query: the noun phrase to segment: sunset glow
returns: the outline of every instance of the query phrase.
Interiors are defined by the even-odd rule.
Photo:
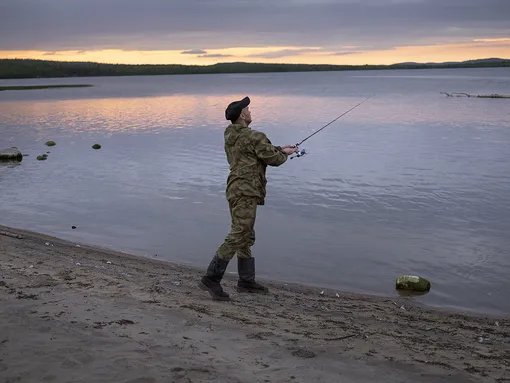
[[[229,62],[370,65],[385,65],[406,62],[439,62],[494,58],[510,59],[510,27],[508,23],[510,1],[492,0],[262,0],[255,2],[232,0],[190,0],[185,2],[150,0],[142,1],[128,0],[90,1],[28,0],[7,2],[0,6],[0,58],[21,58],[57,61],[78,61],[131,64],[173,64],[206,65]]]
[[[339,51],[328,51],[319,47],[270,47],[256,48],[244,47],[213,50],[207,50],[207,54],[181,54],[182,51],[168,50],[135,51],[131,50],[101,50],[79,51],[73,50],[52,52],[36,51],[0,51],[0,58],[25,58],[60,61],[88,61],[106,63],[131,64],[172,64],[207,65],[216,63],[240,61],[247,62],[278,63],[337,64],[357,65],[372,64],[392,64],[402,62],[428,62],[461,61],[479,58],[500,57],[505,58],[510,56],[510,38],[492,39],[482,39],[475,39],[470,43],[417,46],[402,46],[386,50],[358,50],[354,47],[345,47],[345,52]],[[278,56],[278,52],[282,52],[282,57],[277,57],[272,58],[263,56],[272,53]]]

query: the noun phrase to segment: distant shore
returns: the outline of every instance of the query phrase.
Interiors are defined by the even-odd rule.
[[[509,381],[510,377],[510,318],[429,308],[403,297],[381,297],[337,291],[302,285],[264,281],[270,288],[270,295],[243,295],[235,292],[236,275],[226,275],[223,284],[232,297],[232,302],[217,302],[195,286],[210,259],[205,259],[201,269],[75,243],[29,231],[0,226],[0,322],[1,375],[9,381],[52,381],[157,382],[161,381],[282,382],[336,382],[340,379],[351,382],[393,382],[397,381],[461,383]]]
[[[28,86],[30,85],[24,86],[0,86],[0,91],[19,90],[30,90],[39,89],[60,88],[69,88],[86,87],[90,87],[93,85],[81,84],[66,84],[62,85],[36,85]]]
[[[470,68],[483,68],[510,67],[510,59],[492,58],[459,62],[433,63],[400,63],[389,65],[340,65],[318,64],[284,64],[239,62],[221,63],[211,65],[145,64],[132,65],[126,64],[111,64],[92,62],[67,62],[25,59],[0,59],[0,79],[47,78],[77,77],[118,76],[174,75],[193,74],[219,74],[289,72],[345,71],[376,70],[421,69]]]

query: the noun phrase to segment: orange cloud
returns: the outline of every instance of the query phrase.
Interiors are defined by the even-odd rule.
[[[401,46],[383,50],[365,50],[351,46],[345,46],[337,51],[327,50],[320,47],[265,47],[259,48],[245,47],[211,50],[206,49],[207,54],[182,54],[182,51],[166,51],[160,50],[144,51],[122,50],[113,49],[109,50],[71,51],[46,52],[42,51],[0,51],[0,58],[27,58],[64,61],[89,61],[107,63],[140,64],[175,64],[204,65],[225,62],[241,61],[248,62],[283,63],[336,64],[353,65],[376,64],[392,64],[400,62],[428,62],[461,61],[472,59],[493,57],[510,58],[510,38],[487,39],[479,38],[467,43],[415,46]]]
[[[495,42],[497,43],[502,42],[506,42],[510,43],[510,38],[494,38],[490,39],[475,39],[472,41],[479,42],[486,42],[491,43]]]

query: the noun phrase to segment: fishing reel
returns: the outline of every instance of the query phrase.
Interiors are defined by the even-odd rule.
[[[296,154],[289,158],[291,159],[298,158],[303,156],[307,153],[305,149],[300,149]]]

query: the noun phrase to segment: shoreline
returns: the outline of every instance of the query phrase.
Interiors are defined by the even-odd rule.
[[[477,69],[506,68],[510,67],[510,59],[500,58],[494,58],[476,59],[458,62],[420,63],[366,64],[351,65],[337,64],[304,64],[245,62],[221,62],[213,64],[196,65],[178,64],[128,64],[95,62],[79,63],[72,61],[63,61],[32,59],[0,59],[0,69],[9,70],[9,75],[0,73],[0,80],[13,80],[51,78],[77,78],[100,77],[148,76],[171,75],[237,74],[285,73],[326,72],[363,71],[419,70],[438,69]],[[18,63],[23,63],[24,72],[16,72]],[[45,66],[44,72],[36,65],[43,62]]]
[[[360,299],[371,299],[398,300],[403,303],[415,305],[427,309],[439,311],[451,314],[462,314],[478,316],[486,316],[495,318],[510,317],[510,314],[500,310],[490,310],[486,312],[480,309],[466,307],[455,305],[433,304],[425,302],[421,302],[416,299],[425,294],[395,290],[395,295],[373,291],[367,291],[348,289],[328,284],[317,282],[302,282],[268,277],[259,275],[256,277],[265,283],[270,283],[275,286],[279,287],[286,286],[292,286],[316,293],[324,291],[326,296],[335,297],[335,293],[356,297]],[[196,273],[198,280],[205,271],[209,261],[207,258],[204,265],[198,266],[188,262],[182,262],[166,259],[162,257],[155,257],[145,252],[135,252],[128,250],[123,250],[112,245],[108,245],[96,243],[85,242],[71,238],[60,237],[56,235],[13,226],[8,226],[0,224],[0,232],[5,231],[21,234],[35,235],[39,237],[44,237],[50,240],[55,240],[74,245],[78,244],[82,247],[87,247],[94,250],[107,253],[111,252],[115,254],[132,258],[133,260],[152,261],[173,267],[184,268],[190,272]],[[227,271],[224,277],[226,280],[230,279],[234,280],[237,276],[234,268],[233,271]]]
[[[229,302],[217,302],[196,286],[203,271],[195,267],[74,242],[30,231],[0,225],[0,297],[2,308],[0,315],[0,376],[25,382],[40,381],[63,382],[67,381],[158,382],[163,378],[171,381],[272,382],[329,382],[343,380],[357,382],[392,382],[412,379],[417,382],[510,382],[510,322],[508,316],[468,312],[447,308],[430,307],[402,297],[390,297],[340,291],[338,296],[328,291],[321,295],[319,287],[260,279],[271,289],[269,295],[237,294],[234,289],[237,275],[226,275],[222,283],[233,299]]]

